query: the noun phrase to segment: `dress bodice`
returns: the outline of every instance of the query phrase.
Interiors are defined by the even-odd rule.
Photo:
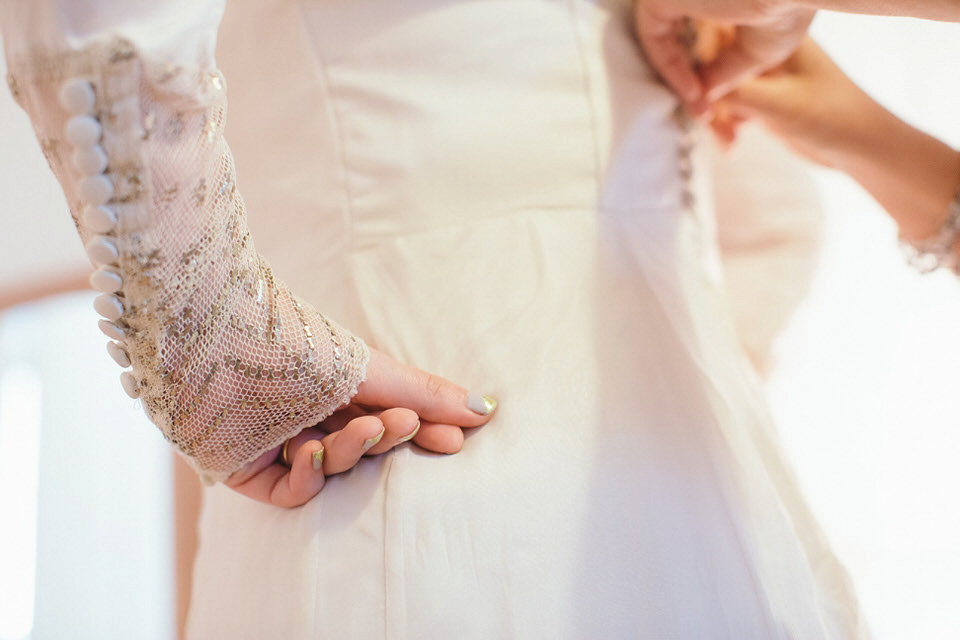
[[[283,263],[291,254],[287,229],[322,224],[326,243],[310,250],[316,256],[369,247],[402,235],[538,211],[569,215],[600,210],[642,217],[644,211],[679,210],[682,188],[676,152],[680,133],[675,120],[676,101],[651,77],[631,28],[629,1],[551,2],[532,0],[511,3],[511,27],[504,28],[500,3],[433,0],[383,4],[374,0],[320,2],[234,3],[228,6],[219,46],[219,63],[231,85],[228,136],[238,158],[240,177],[259,243],[274,262]],[[286,278],[297,279],[294,269],[277,266]],[[273,237],[284,250],[272,250]],[[247,46],[255,38],[262,46]]]

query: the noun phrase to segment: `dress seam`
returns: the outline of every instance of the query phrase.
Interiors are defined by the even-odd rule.
[[[674,215],[678,208],[668,205],[656,206],[612,207],[585,206],[537,207],[505,210],[503,212],[468,221],[446,223],[429,226],[384,232],[363,232],[359,234],[353,247],[353,254],[357,255],[388,240],[402,239],[429,233],[454,229],[469,225],[474,226],[491,222],[498,222],[513,217],[545,216],[550,215],[578,216],[587,215],[595,217],[599,214],[622,215],[632,214],[637,215]]]
[[[307,40],[314,53],[321,89],[328,102],[327,112],[337,139],[338,144],[337,155],[339,156],[346,210],[346,233],[348,250],[352,251],[354,247],[354,199],[350,184],[350,173],[347,162],[346,141],[347,137],[343,125],[343,119],[338,106],[338,102],[334,95],[332,83],[324,54],[312,33],[307,33]],[[309,24],[309,20],[304,12],[303,3],[298,1],[297,8],[301,16],[301,26]]]
[[[589,116],[593,147],[594,163],[594,177],[597,202],[602,202],[602,195],[601,182],[602,168],[598,131],[598,121],[594,97],[594,93],[587,53],[580,30],[580,23],[574,3],[577,0],[565,0],[575,43],[581,62],[581,70],[584,94]]]

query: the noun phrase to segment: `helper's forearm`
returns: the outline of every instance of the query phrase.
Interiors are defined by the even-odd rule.
[[[947,21],[960,21],[960,0],[789,0],[793,4],[814,9],[822,9],[853,13],[898,16],[904,16]]]
[[[888,212],[898,225],[903,239],[910,241],[924,240],[936,234],[946,219],[949,206],[956,194],[960,178],[960,153],[933,137],[909,125],[881,107],[877,105],[866,117],[859,137],[837,151],[833,166],[844,171],[859,182]]]

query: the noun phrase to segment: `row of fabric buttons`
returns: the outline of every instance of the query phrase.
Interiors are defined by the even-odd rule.
[[[689,115],[684,111],[684,107],[678,107],[678,114],[681,133],[677,148],[677,168],[681,181],[681,202],[685,208],[691,209],[696,205],[696,200],[692,182],[694,168],[693,163],[693,155],[695,147],[695,133],[693,121]]]
[[[95,114],[96,94],[90,82],[81,78],[72,78],[62,85],[59,95],[60,104],[70,115],[65,128],[66,139],[75,147],[72,159],[74,167],[81,175],[79,190],[84,206],[82,221],[85,227],[98,234],[88,241],[85,248],[89,257],[97,268],[90,278],[91,286],[101,294],[94,299],[94,308],[104,319],[99,321],[99,328],[113,340],[107,344],[107,352],[122,368],[130,367],[131,363],[125,344],[125,331],[118,323],[125,311],[124,302],[119,294],[123,285],[123,279],[118,267],[119,255],[115,232],[118,221],[116,213],[107,205],[114,194],[113,183],[105,173],[109,158],[100,143],[103,134],[102,127]],[[129,370],[121,374],[121,384],[129,397],[138,398],[139,390],[137,380]]]

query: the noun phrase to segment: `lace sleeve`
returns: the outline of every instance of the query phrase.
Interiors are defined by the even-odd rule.
[[[232,155],[222,135],[226,106],[224,78],[215,69],[151,59],[125,38],[110,38],[68,51],[33,50],[9,61],[11,92],[30,117],[46,157],[64,190],[77,228],[95,268],[90,284],[101,293],[95,300],[102,330],[112,339],[107,349],[120,366],[133,368],[120,376],[126,393],[140,398],[150,418],[208,482],[220,480],[305,427],[317,423],[351,398],[364,376],[369,353],[365,344],[289,292],[256,252],[246,224],[243,200],[238,192]]]

